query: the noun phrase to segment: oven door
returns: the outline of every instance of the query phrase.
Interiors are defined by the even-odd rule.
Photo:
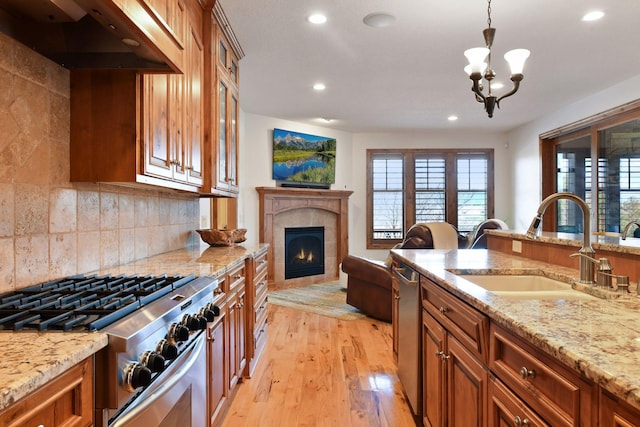
[[[184,352],[146,389],[130,403],[130,407],[109,422],[109,427],[132,427],[147,426],[170,427],[178,426],[183,427],[206,427],[206,365],[205,336],[202,332],[188,351]],[[191,414],[190,418],[184,414]]]

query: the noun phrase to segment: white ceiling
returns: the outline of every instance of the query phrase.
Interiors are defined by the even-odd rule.
[[[464,49],[485,45],[481,32],[487,25],[487,2],[480,0],[283,0],[219,0],[246,55],[240,62],[240,100],[242,109],[247,112],[352,132],[368,132],[434,129],[469,129],[503,131],[511,129],[621,81],[640,74],[640,0],[492,0],[492,27],[496,28],[492,64],[498,79],[506,84],[498,95],[510,89],[509,72],[502,55],[508,50],[521,47],[531,50],[519,92],[503,101],[492,119],[488,118],[481,104],[475,101],[471,91],[471,81],[462,69],[467,62],[463,54]],[[386,12],[396,16],[396,24],[385,28],[372,28],[363,24],[362,19],[371,12]],[[581,16],[592,9],[600,9],[607,15],[600,21],[582,23]],[[328,16],[328,22],[321,26],[312,25],[305,20],[312,12],[322,12]],[[321,80],[327,87],[323,93],[316,93],[311,86]],[[451,123],[446,119],[453,113],[460,119]],[[321,117],[334,119],[329,123],[320,122]]]

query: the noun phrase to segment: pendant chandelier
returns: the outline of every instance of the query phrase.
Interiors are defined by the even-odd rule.
[[[492,92],[491,84],[496,75],[491,66],[491,51],[496,29],[491,27],[491,0],[488,0],[487,14],[488,16],[487,22],[488,26],[483,32],[486,47],[479,47],[466,50],[464,54],[470,63],[464,68],[473,82],[472,90],[477,101],[483,103],[489,118],[493,117],[494,108],[499,105],[501,100],[516,93],[523,78],[523,71],[524,63],[531,53],[526,49],[516,49],[506,52],[504,56],[510,67],[511,71],[510,79],[513,83],[513,87],[510,91],[499,97],[495,96]],[[483,94],[484,86],[480,81],[484,78],[486,81],[487,93]]]

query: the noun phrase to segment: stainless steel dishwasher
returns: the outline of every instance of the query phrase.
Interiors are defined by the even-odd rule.
[[[421,362],[421,331],[419,274],[407,265],[402,264],[394,270],[394,275],[399,284],[398,325],[398,376],[403,386],[411,407],[415,415],[421,415],[422,385]]]

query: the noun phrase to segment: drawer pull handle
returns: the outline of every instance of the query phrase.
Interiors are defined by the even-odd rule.
[[[525,367],[522,367],[520,371],[521,377],[525,380],[530,378],[534,378],[536,377],[536,373],[535,370],[529,370]]]
[[[450,359],[450,356],[445,354],[444,352],[440,351],[436,351],[435,354],[438,357],[442,360],[446,360]]]
[[[514,425],[517,427],[527,426],[530,424],[528,419],[526,418],[524,418],[524,419],[519,416],[516,416],[514,419]]]
[[[449,310],[449,309],[443,306],[439,308],[439,311],[443,314],[447,313]]]

